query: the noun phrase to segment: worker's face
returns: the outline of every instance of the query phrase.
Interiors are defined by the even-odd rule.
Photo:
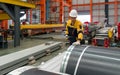
[[[73,22],[76,21],[76,17],[71,17],[71,19]]]

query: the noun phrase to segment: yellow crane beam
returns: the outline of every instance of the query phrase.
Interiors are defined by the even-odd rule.
[[[11,19],[7,13],[1,13],[0,16],[0,20],[6,20]]]
[[[31,8],[35,8],[35,4],[33,4],[26,2],[18,0],[0,0],[0,3],[3,3],[15,5],[23,7]]]
[[[55,28],[64,27],[64,25],[62,24],[30,24],[28,25],[21,25],[21,29],[36,29],[49,28]]]

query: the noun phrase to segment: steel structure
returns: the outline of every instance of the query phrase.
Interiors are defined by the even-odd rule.
[[[14,27],[14,33],[15,31],[14,36],[15,34],[14,41],[14,47],[19,46],[20,46],[20,12],[22,8],[35,8],[35,6],[36,5],[32,4],[18,0],[3,0],[5,1],[1,0],[0,1],[0,8],[7,13],[14,22],[15,26]],[[5,20],[6,18],[10,18],[6,16]]]
[[[39,17],[40,17],[38,24],[39,23],[45,24],[47,20],[48,21],[51,21],[55,23],[63,23],[64,19],[63,20],[64,16],[64,10],[65,12],[64,7],[69,7],[67,8],[71,9],[72,0],[47,0],[39,1],[41,0],[34,1],[28,0],[28,2],[32,2],[36,4],[36,7],[37,5],[39,9],[32,9],[27,11],[29,11],[29,15],[27,15],[29,19],[30,23],[31,24],[35,22],[32,22],[34,18],[33,17],[34,13],[31,12],[34,10],[40,10],[40,11],[39,15],[40,13]],[[68,11],[70,11],[69,9]]]

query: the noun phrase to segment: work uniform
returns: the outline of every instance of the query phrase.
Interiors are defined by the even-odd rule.
[[[70,42],[71,45],[72,43],[78,41],[76,40],[80,40],[80,42],[83,38],[83,28],[82,23],[78,20],[77,19],[73,25],[71,20],[68,20],[66,26],[66,30],[65,34],[68,35],[68,39]]]

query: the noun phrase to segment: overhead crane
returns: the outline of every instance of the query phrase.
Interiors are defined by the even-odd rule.
[[[21,29],[36,29],[49,28],[55,28],[64,27],[64,25],[62,24],[30,24],[28,25],[21,25]]]
[[[36,35],[34,34],[45,33],[55,32],[57,30],[61,30],[59,31],[65,30],[65,28],[64,24],[28,24],[24,25],[21,25],[20,28],[23,34],[24,34]],[[26,30],[28,30],[28,32],[26,33],[27,32],[25,31],[26,32],[24,33],[24,30]],[[30,33],[29,31],[30,30]]]

